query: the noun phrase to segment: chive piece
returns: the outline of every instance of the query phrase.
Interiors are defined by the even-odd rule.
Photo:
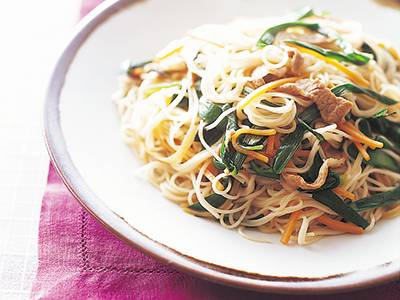
[[[375,114],[370,118],[374,119],[385,118],[392,115],[396,114],[396,112],[392,112],[390,113],[388,112],[388,108],[385,108],[381,110],[377,113]]]
[[[275,173],[274,172],[271,167],[270,167],[265,164],[262,165],[253,160],[253,161],[250,162],[250,168],[256,175],[273,179],[279,179],[280,177],[280,175]]]
[[[389,170],[396,173],[400,173],[400,167],[396,160],[380,149],[376,149],[376,150],[367,151],[370,156],[370,160],[364,162],[367,164],[378,168],[383,169]]]
[[[372,49],[368,43],[364,42],[363,43],[361,47],[361,51],[365,53],[371,54],[373,57],[376,62],[377,60],[377,56],[373,49]]]
[[[366,119],[361,119],[358,126],[359,126],[360,131],[367,136],[371,138],[372,138],[372,130],[368,120]]]
[[[363,65],[369,62],[370,58],[360,53],[357,53],[354,51],[350,53],[342,53],[330,50],[325,49],[311,44],[295,40],[287,40],[286,42],[300,46],[316,52],[324,56],[335,60],[340,62],[344,62],[351,63],[357,65]]]
[[[299,118],[297,118],[297,120],[299,123],[301,125],[308,131],[312,133],[318,140],[322,142],[326,140],[325,139],[323,135],[314,130],[314,129],[301,119]]]
[[[182,85],[178,82],[173,82],[175,83],[163,84],[156,84],[151,86],[146,90],[144,91],[143,96],[145,99],[154,93],[155,93],[161,90],[161,89],[175,87],[179,87]]]
[[[300,13],[300,15],[297,20],[300,21],[304,19],[310,17],[319,15],[314,11],[314,9],[309,7],[305,7]]]
[[[208,101],[203,101],[199,103],[199,109],[198,113],[200,118],[203,119],[206,125],[213,123],[221,114],[223,112],[221,106],[218,105]]]
[[[359,211],[376,208],[388,205],[394,204],[399,201],[400,201],[400,185],[392,190],[385,192],[375,194],[361,199],[357,201],[351,203],[351,206],[354,210]]]
[[[226,104],[221,107],[215,104],[208,102],[201,104],[199,108],[199,116],[208,124],[214,122],[219,116],[222,113],[231,107],[231,104]],[[205,141],[208,145],[212,145],[216,143],[224,135],[228,120],[225,116],[221,121],[216,127],[210,130],[204,130],[203,133]]]
[[[221,161],[216,159],[215,157],[213,160],[213,164],[216,169],[220,170],[224,170],[226,168],[225,164]]]
[[[240,147],[246,150],[255,151],[259,151],[263,149],[265,147],[262,145],[256,145],[250,146],[244,145],[240,145]]]
[[[281,174],[283,170],[291,159],[296,151],[299,147],[301,143],[303,137],[306,130],[303,126],[297,126],[296,130],[285,137],[282,142],[276,154],[274,162],[272,167],[274,172],[278,174]]]
[[[363,217],[356,212],[353,208],[348,205],[339,197],[335,193],[330,190],[324,190],[318,191],[312,194],[312,198],[328,207],[334,211],[340,216],[345,219],[345,220],[365,229],[369,224]]]
[[[268,45],[269,45],[273,44],[275,37],[278,33],[291,27],[304,27],[309,29],[313,31],[319,32],[320,30],[320,25],[317,23],[307,23],[300,21],[296,21],[294,22],[290,22],[277,25],[270,28],[265,31],[259,39],[257,43],[257,47],[262,48]],[[325,35],[325,34],[320,32],[320,33]]]
[[[297,126],[295,131],[285,136],[276,154],[274,162],[272,169],[277,174],[281,174],[283,170],[287,164],[292,158],[294,154],[299,147],[303,138],[304,134],[306,130],[304,126]],[[300,119],[309,125],[316,119],[320,116],[319,111],[315,105],[312,105],[304,110],[299,116]]]
[[[374,91],[366,88],[362,88],[358,86],[351,83],[344,83],[346,84],[339,85],[331,89],[331,92],[335,94],[338,97],[343,95],[344,93],[348,92],[360,94],[364,94],[384,104],[389,105],[393,105],[398,103],[397,101],[393,99],[377,93]]]
[[[216,194],[215,193],[205,197],[205,200],[211,205],[216,208],[218,208],[223,205],[226,200],[222,195]],[[188,207],[189,208],[193,210],[201,212],[206,211],[208,211],[199,203],[201,202],[196,202],[198,203],[193,204]]]
[[[367,151],[371,158],[367,161],[363,159],[363,163],[376,167],[376,168],[385,169],[392,171],[396,173],[400,173],[400,167],[394,158],[393,158],[386,153],[381,149],[370,150],[368,149]],[[354,159],[358,156],[358,151],[354,145],[355,144],[351,144],[348,148],[348,152],[350,156]],[[387,146],[384,141],[384,144],[386,149],[391,149],[387,147]]]

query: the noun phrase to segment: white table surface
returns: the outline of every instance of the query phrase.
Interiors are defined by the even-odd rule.
[[[62,47],[66,41],[78,19],[80,0],[21,0],[19,1],[0,1],[0,95],[1,99],[0,118],[0,299],[28,299],[32,282],[35,275],[37,264],[37,247],[38,225],[41,200],[46,182],[48,159],[42,136],[42,113],[43,101],[50,72]]]

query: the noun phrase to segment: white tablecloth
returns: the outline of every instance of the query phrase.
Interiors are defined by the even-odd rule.
[[[35,274],[37,262],[37,245],[38,225],[41,199],[45,185],[48,165],[48,159],[42,136],[42,115],[43,101],[50,72],[62,47],[67,40],[78,18],[80,0],[24,0],[20,1],[1,1],[0,6],[0,101],[1,105],[0,112],[0,299],[28,299],[32,281]]]

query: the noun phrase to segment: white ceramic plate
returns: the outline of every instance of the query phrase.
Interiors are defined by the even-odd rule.
[[[149,0],[145,1],[106,1],[82,21],[76,34],[61,56],[51,81],[45,112],[46,137],[50,154],[56,167],[67,185],[81,203],[85,206],[104,224],[123,239],[166,262],[193,274],[216,281],[254,289],[278,292],[298,293],[342,291],[381,283],[399,278],[400,262],[400,219],[382,221],[371,233],[360,236],[347,235],[327,238],[310,246],[302,247],[255,243],[242,238],[235,230],[227,230],[213,222],[186,214],[177,206],[163,198],[157,190],[148,183],[135,178],[133,171],[140,163],[120,139],[117,113],[110,99],[116,85],[120,62],[128,58],[139,61],[151,57],[170,40],[179,37],[188,29],[204,23],[223,23],[237,16],[266,16],[277,15],[309,5],[330,11],[339,16],[360,21],[367,32],[399,42],[398,29],[400,25],[399,12],[370,1],[298,1],[226,0],[178,1]]]

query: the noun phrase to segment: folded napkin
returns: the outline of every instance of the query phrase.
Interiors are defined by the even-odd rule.
[[[392,283],[384,286],[357,292],[338,295],[316,296],[289,296],[264,294],[227,287],[192,277],[160,263],[137,250],[128,246],[110,233],[100,224],[82,207],[78,203],[66,188],[52,166],[50,164],[47,185],[42,204],[39,233],[39,263],[36,278],[33,285],[32,294],[32,299],[195,299],[271,299],[323,299],[327,300],[340,299],[364,300],[380,299],[384,300],[400,299],[400,283]],[[82,11],[83,15],[101,1],[83,1]]]

